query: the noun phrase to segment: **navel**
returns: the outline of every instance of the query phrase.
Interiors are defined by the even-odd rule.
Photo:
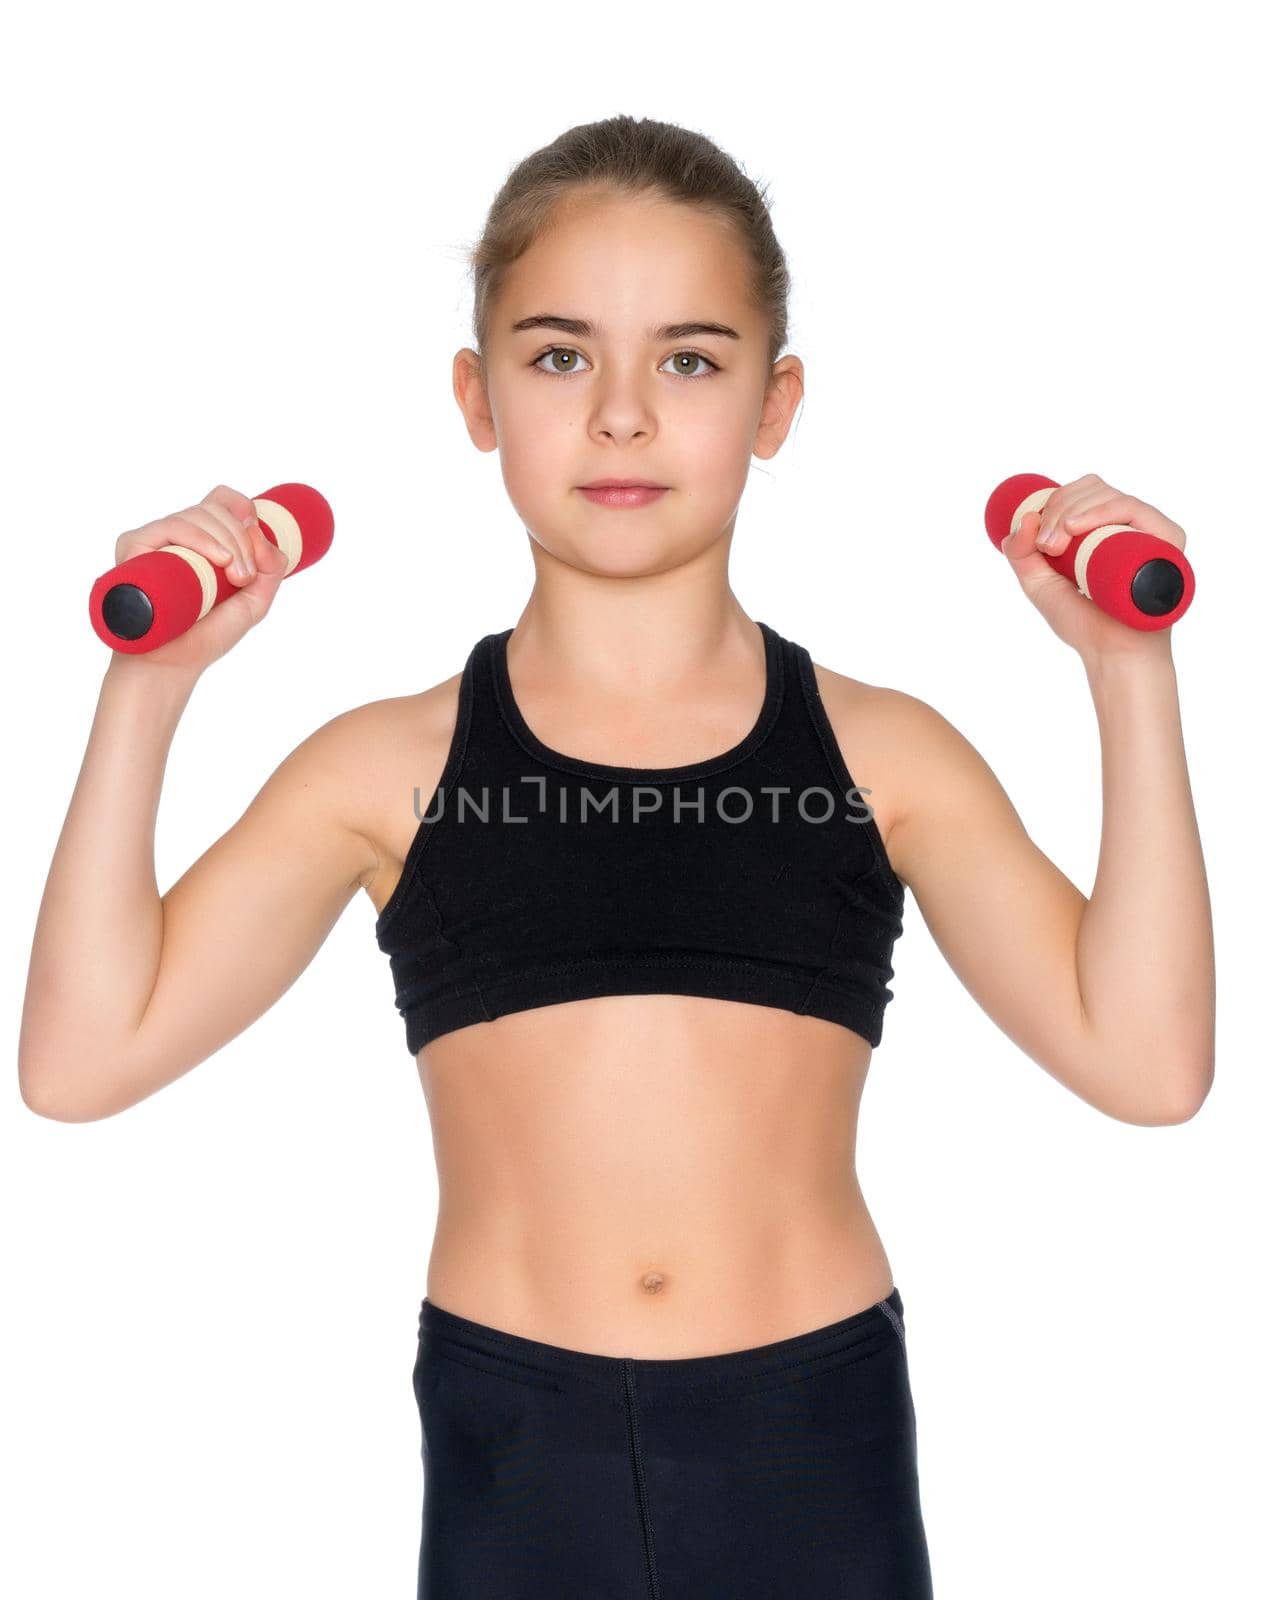
[[[641,1280],[641,1288],[650,1295],[660,1293],[666,1284],[666,1276],[661,1271],[649,1271]]]

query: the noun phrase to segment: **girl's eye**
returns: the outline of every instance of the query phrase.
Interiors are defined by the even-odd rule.
[[[680,351],[675,353],[667,359],[678,361],[684,360],[701,361],[712,371],[720,370],[709,359],[697,352],[689,351]],[[704,377],[710,375],[708,371],[691,373],[686,371],[679,375],[693,377]]]
[[[568,367],[558,362],[551,368],[540,365],[548,356],[567,357],[579,357],[580,353],[568,347],[550,347],[535,358],[531,365],[537,370],[553,375],[571,375],[579,369],[575,367]],[[678,376],[696,378],[709,376],[711,372],[720,371],[719,366],[697,351],[677,351],[668,360],[703,362],[710,372],[687,372],[672,374]]]

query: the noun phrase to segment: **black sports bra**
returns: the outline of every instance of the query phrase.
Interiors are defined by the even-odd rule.
[[[505,660],[510,629],[479,639],[463,667],[455,725],[443,773],[412,841],[400,879],[374,924],[377,946],[388,956],[411,1053],[442,1034],[520,1010],[607,994],[668,993],[742,1001],[823,1017],[879,1045],[905,896],[870,808],[855,789],[820,699],[809,653],[759,622],[766,649],[767,691],[757,722],[743,740],[719,756],[685,766],[649,769],[600,765],[551,750],[532,733],[515,702]]]

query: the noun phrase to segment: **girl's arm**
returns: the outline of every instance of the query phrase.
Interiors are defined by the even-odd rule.
[[[350,711],[319,728],[280,764],[233,827],[212,845],[161,898],[154,871],[154,830],[165,763],[176,726],[196,678],[184,669],[157,669],[120,656],[105,674],[88,746],[44,890],[32,950],[19,1044],[20,1091],[29,1108],[60,1121],[86,1121],[114,1115],[177,1078],[237,1035],[280,997],[308,964],[377,858],[349,810],[363,756],[360,713]]]
[[[908,771],[904,809],[891,828],[895,860],[940,948],[963,983],[1002,1030],[1061,1082],[1095,1107],[1122,1121],[1151,1125],[1186,1121],[1200,1107],[1213,1081],[1215,986],[1210,902],[1181,732],[1170,632],[1137,633],[1100,612],[1036,553],[1035,516],[1005,547],[1024,588],[1062,638],[1080,650],[1098,717],[1102,755],[1103,819],[1100,856],[1093,892],[1087,900],[1029,838],[1008,797],[982,758],[942,715],[903,694],[893,743]],[[1091,477],[1057,491],[1040,519],[1054,526],[1075,515],[1074,532],[1111,522],[1130,522],[1182,544],[1182,530],[1155,511]]]
[[[34,935],[19,1041],[19,1088],[28,1107],[57,1120],[84,1121],[111,1115],[169,1083],[236,1035],[281,995],[309,962],[363,877],[376,871],[377,855],[357,823],[366,717],[351,711],[320,728],[279,766],[242,816],[161,898],[154,870],[154,829],[165,763],[177,723],[200,674],[266,616],[285,573],[286,557],[262,531],[252,498],[221,483],[196,504],[120,535],[115,561],[176,544],[224,565],[236,589],[189,629],[150,652],[113,654],[106,669],[88,745],[49,872]]]

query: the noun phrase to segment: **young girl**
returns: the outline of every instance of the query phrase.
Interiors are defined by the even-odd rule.
[[[175,541],[227,563],[243,590],[153,654],[113,656],[36,927],[19,1057],[27,1105],[68,1121],[110,1116],[172,1081],[241,1032],[295,982],[358,888],[368,893],[431,1115],[440,1197],[414,1369],[425,1477],[418,1595],[512,1600],[739,1596],[921,1600],[931,1594],[901,1293],[858,1185],[854,1160],[857,1108],[887,1004],[907,885],[956,974],[999,1026],[1062,1084],[1110,1117],[1148,1125],[1192,1116],[1213,1078],[1213,962],[1208,897],[1183,753],[1169,630],[1141,634],[1109,619],[1036,553],[1104,523],[1131,521],[1182,546],[1178,525],[1091,475],[1060,487],[1003,547],[1026,595],[1085,665],[1102,736],[1105,817],[1095,893],[1087,900],[1033,843],[985,761],[945,719],[920,700],[816,666],[804,646],[744,612],[727,583],[729,548],[750,461],[779,452],[803,391],[803,364],[785,346],[788,275],[762,196],[731,159],[698,133],[625,115],[571,129],[510,172],[476,250],[475,347],[455,356],[454,393],[476,448],[499,451],[504,483],[529,537],[536,581],[517,625],[483,636],[448,681],[336,716],[289,754],[238,821],[161,897],[154,886],[153,829],[167,747],[196,677],[268,611],[284,566],[241,493],[219,486],[197,506],[121,537],[116,559]]]

